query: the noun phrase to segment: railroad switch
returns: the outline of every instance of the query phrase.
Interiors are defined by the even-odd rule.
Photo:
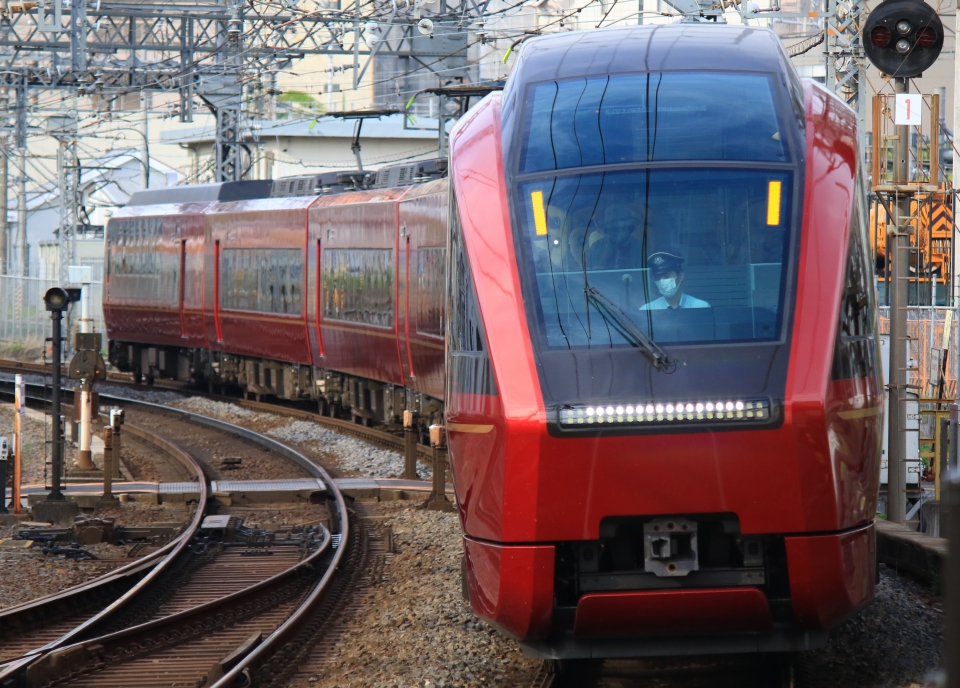
[[[94,518],[79,515],[72,526],[62,526],[56,527],[43,525],[18,528],[14,540],[30,540],[49,543],[56,542],[67,542],[88,545],[101,543],[120,544],[136,542],[151,542],[168,540],[176,535],[178,528],[174,526],[137,526],[127,527],[116,524],[116,519],[112,517]]]

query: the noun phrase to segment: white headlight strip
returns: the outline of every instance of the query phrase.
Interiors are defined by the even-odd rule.
[[[770,401],[766,399],[743,399],[735,400],[628,404],[563,406],[559,410],[559,422],[561,426],[606,425],[638,425],[694,422],[701,421],[767,421],[770,417]]]

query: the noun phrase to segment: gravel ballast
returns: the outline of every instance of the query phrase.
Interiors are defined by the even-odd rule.
[[[384,525],[392,528],[395,553],[388,568],[389,579],[375,588],[359,613],[350,620],[329,661],[315,675],[297,680],[292,686],[331,688],[406,686],[456,686],[500,686],[526,676],[532,677],[539,670],[540,662],[523,656],[516,643],[507,639],[475,617],[460,593],[461,539],[459,521],[455,513],[432,512],[419,508],[420,501],[381,502]]]
[[[196,397],[185,399],[181,398],[170,405],[237,424],[274,437],[279,440],[322,455],[326,464],[343,474],[388,478],[401,476],[404,469],[404,456],[392,450],[375,447],[368,443],[330,430],[317,423],[301,419],[291,420],[281,415],[251,410],[231,403]],[[427,466],[418,465],[418,474],[421,479],[429,479],[431,472]]]
[[[876,599],[871,605],[833,631],[827,647],[805,654],[817,688],[909,688],[917,684],[924,685],[930,673],[938,667],[942,645],[943,599],[916,582],[883,569],[876,591]]]
[[[45,555],[37,547],[25,550],[0,550],[0,577],[6,581],[17,581],[13,584],[0,586],[0,610],[69,588],[116,569],[118,564],[93,561],[80,562],[67,559],[61,556]],[[101,552],[102,556],[111,556],[105,552]]]
[[[391,450],[374,447],[368,443],[327,429],[313,422],[302,420],[295,420],[283,426],[272,429],[268,434],[282,441],[302,445],[309,445],[312,449],[330,455],[343,471],[349,471],[380,478],[399,477],[404,471],[404,458],[402,454]],[[430,478],[431,472],[426,466],[418,464],[418,476],[424,480]]]
[[[402,476],[404,468],[404,456],[398,452],[377,447],[358,439],[337,433],[311,421],[299,419],[291,420],[283,415],[253,410],[231,403],[199,397],[186,398],[177,394],[173,400],[160,402],[144,394],[141,399],[171,406],[243,426],[319,455],[323,458],[324,465],[343,475],[360,475],[378,478],[392,478]],[[426,480],[433,475],[429,467],[418,463],[417,473],[420,478]],[[170,395],[165,392],[157,392],[161,395]]]

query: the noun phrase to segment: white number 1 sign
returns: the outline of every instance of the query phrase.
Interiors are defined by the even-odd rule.
[[[896,94],[895,121],[895,125],[921,125],[922,101],[922,94]]]

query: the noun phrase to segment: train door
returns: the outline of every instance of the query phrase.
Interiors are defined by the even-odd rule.
[[[216,239],[214,247],[213,294],[213,311],[216,339],[218,344],[223,341],[220,313],[220,251],[220,241]]]
[[[187,240],[184,238],[179,238],[179,270],[178,299],[178,310],[180,329],[180,335],[182,339],[187,339],[187,334],[184,307],[185,283],[187,278],[186,269],[186,254]],[[177,229],[177,235],[180,235],[180,227],[178,224]]]
[[[413,367],[410,344],[411,314],[411,302],[410,293],[416,283],[416,274],[411,274],[411,255],[415,253],[416,247],[411,242],[414,232],[410,230],[405,222],[401,222],[399,230],[398,262],[397,271],[398,277],[397,320],[398,328],[397,337],[402,371],[405,385],[408,381],[415,379],[415,371]]]
[[[325,356],[321,329],[322,297],[321,289],[322,287],[322,241],[318,233],[315,243],[313,254],[314,268],[311,273],[314,277],[313,289],[311,289],[311,295],[314,302],[314,306],[312,310],[314,319],[314,326],[311,334],[312,342],[311,350],[315,352],[317,356],[321,358]]]
[[[405,313],[402,336],[404,348],[405,365],[411,372],[406,385],[417,391],[440,399],[443,393],[444,322],[443,311],[447,203],[446,180],[442,180],[415,187],[400,204],[400,225],[403,229],[403,294]]]
[[[323,367],[324,363],[325,351],[321,327],[323,307],[322,302],[322,253],[325,243],[323,209],[317,207],[315,200],[306,210],[306,239],[307,251],[306,274],[306,304],[307,326],[311,359],[314,366]]]

